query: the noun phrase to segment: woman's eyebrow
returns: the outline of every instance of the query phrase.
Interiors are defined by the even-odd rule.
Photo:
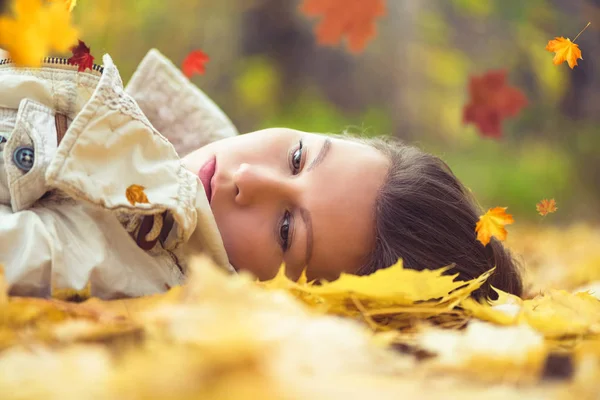
[[[330,138],[326,138],[318,154],[317,155],[310,164],[307,169],[307,172],[310,171],[320,164],[328,153],[331,147],[332,142]]]
[[[299,211],[306,228],[306,247],[305,262],[304,267],[307,268],[310,261],[312,255],[313,243],[313,237],[312,218],[310,212],[305,208],[301,207]],[[322,162],[328,153],[331,147],[332,142],[330,138],[326,138],[323,143],[319,152],[309,165],[307,169],[307,172],[312,170]]]

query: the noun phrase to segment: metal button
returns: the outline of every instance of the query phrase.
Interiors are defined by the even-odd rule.
[[[27,172],[27,171],[31,170],[34,164],[34,150],[32,147],[25,146],[21,147],[18,147],[13,154],[13,160],[17,167],[22,170]]]

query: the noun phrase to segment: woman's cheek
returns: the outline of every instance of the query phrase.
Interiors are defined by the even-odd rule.
[[[281,256],[277,246],[272,243],[274,240],[271,235],[265,234],[264,227],[252,221],[253,219],[231,213],[221,216],[224,218],[216,218],[217,222],[223,241],[224,246],[230,261],[237,270],[242,270],[250,272],[260,280],[270,279],[276,275],[279,266],[281,262]]]

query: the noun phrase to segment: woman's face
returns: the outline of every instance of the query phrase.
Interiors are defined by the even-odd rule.
[[[197,150],[184,158],[185,167],[198,175],[203,183],[230,262],[236,270],[248,270],[262,280],[273,278],[283,261],[286,265],[286,274],[293,279],[297,279],[305,267],[309,279],[322,278],[330,280],[337,278],[341,272],[355,273],[364,262],[374,245],[374,228],[375,202],[378,190],[384,181],[389,163],[385,156],[369,145],[282,128],[272,128],[218,141]]]

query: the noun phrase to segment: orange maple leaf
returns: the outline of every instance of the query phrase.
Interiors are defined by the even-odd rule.
[[[77,0],[50,0],[56,2],[63,2],[67,10],[71,12],[73,10],[77,3]]]
[[[504,119],[517,115],[520,110],[527,105],[527,99],[520,89],[507,85],[506,74],[506,70],[498,70],[496,71],[490,71],[481,76],[472,76],[470,80],[469,89],[470,96],[469,103],[464,106],[463,113],[463,123],[467,124],[472,123],[476,125],[483,136],[488,136],[494,138],[500,138],[502,135],[501,126]]]
[[[199,50],[194,50],[196,51],[192,51],[188,54],[183,62],[182,68],[184,75],[189,78],[196,73],[201,75],[205,73],[205,65],[210,59],[208,55],[203,52]]]
[[[129,201],[131,205],[135,205],[137,203],[150,203],[144,191],[145,187],[137,184],[131,184],[126,190],[126,197],[128,201]]]
[[[367,43],[376,36],[376,29],[375,20],[386,14],[385,0],[305,0],[300,7],[300,11],[309,17],[322,16],[322,20],[315,29],[318,43],[322,45],[335,45],[339,43],[343,36],[347,37],[349,50],[356,53],[361,52],[365,48]]]
[[[512,215],[506,213],[506,207],[497,207],[488,210],[482,217],[481,215],[478,222],[477,222],[475,230],[477,234],[477,238],[484,246],[488,244],[492,236],[493,236],[502,241],[506,239],[507,235],[507,231],[504,227],[505,225],[515,223]]]
[[[536,205],[536,209],[538,213],[542,216],[544,216],[550,213],[553,213],[557,211],[556,203],[554,199],[544,199],[537,203]]]
[[[576,59],[582,59],[581,52],[578,45],[574,43],[569,39],[565,39],[564,37],[557,37],[553,40],[550,40],[545,49],[551,52],[555,52],[555,55],[553,59],[553,64],[558,65],[566,61],[567,61],[570,68],[572,69],[578,64]]]
[[[592,24],[589,22],[578,34],[572,41],[568,38],[560,37],[555,37],[555,39],[549,41],[545,49],[550,52],[555,52],[555,55],[553,59],[553,64],[558,65],[566,61],[571,69],[578,65],[577,59],[583,59],[578,45],[574,43],[579,36]]]

